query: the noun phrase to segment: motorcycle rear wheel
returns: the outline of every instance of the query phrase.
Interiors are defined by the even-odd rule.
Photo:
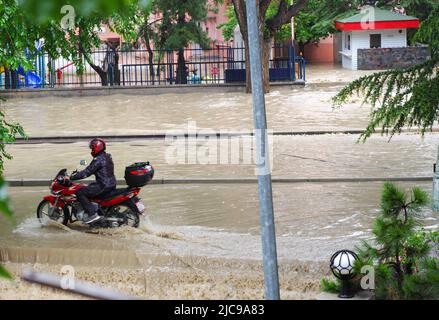
[[[45,224],[47,221],[47,219],[55,221],[62,224],[67,225],[69,220],[69,219],[68,215],[66,215],[63,209],[55,208],[51,215],[49,211],[53,209],[53,205],[47,200],[42,200],[39,204],[37,210],[37,217],[39,220],[41,224]]]
[[[139,215],[136,210],[132,208],[129,204],[123,203],[125,204],[120,204],[113,207],[113,210],[119,214],[122,214],[126,219],[124,225],[131,226],[129,227],[137,228],[139,225],[140,220]]]

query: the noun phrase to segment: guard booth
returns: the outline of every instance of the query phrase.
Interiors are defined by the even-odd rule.
[[[422,62],[429,58],[430,55],[427,46],[419,46],[409,47],[407,41],[407,30],[413,28],[419,28],[419,19],[399,13],[370,6],[365,6],[358,12],[351,16],[335,21],[335,27],[342,32],[342,50],[341,52],[343,68],[354,70],[378,70],[409,67]]]

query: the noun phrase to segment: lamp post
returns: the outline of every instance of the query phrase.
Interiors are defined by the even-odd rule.
[[[438,148],[438,152],[436,164],[434,166],[433,185],[433,199],[432,203],[433,211],[438,212],[439,212],[439,174],[438,170],[439,160],[439,146]]]
[[[258,28],[259,19],[258,14],[258,7],[256,1],[246,1],[248,33],[250,59],[252,92],[253,98],[253,110],[257,158],[257,168],[260,214],[264,274],[265,288],[265,298],[269,300],[280,300],[278,269],[276,241],[272,192],[271,171],[269,157],[268,139],[263,78],[261,43],[261,35]]]
[[[336,277],[342,281],[341,291],[338,296],[340,298],[352,298],[354,295],[350,286],[350,281],[355,275],[353,268],[354,261],[358,260],[358,256],[352,251],[348,250],[340,250],[333,254],[330,260],[330,268],[335,277]]]

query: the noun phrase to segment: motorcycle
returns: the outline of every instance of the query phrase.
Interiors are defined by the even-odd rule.
[[[93,227],[113,228],[125,225],[138,228],[140,220],[140,215],[145,214],[145,207],[141,200],[138,196],[142,187],[152,180],[154,173],[154,169],[149,162],[133,163],[125,169],[125,180],[128,186],[125,188],[121,188],[106,192],[91,200],[101,218],[95,222],[89,224]],[[76,192],[82,188],[86,187],[86,184],[80,183],[74,183],[70,181],[67,169],[61,169],[52,181],[50,187],[51,195],[45,196],[38,206],[37,211],[37,217],[44,225],[46,218],[66,225],[78,221],[83,221],[86,214],[76,197]],[[85,161],[81,160],[80,165],[86,165]]]

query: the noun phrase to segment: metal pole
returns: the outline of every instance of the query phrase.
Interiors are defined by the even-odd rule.
[[[433,211],[438,212],[439,212],[439,148],[438,146],[438,151],[436,164],[434,166],[433,185],[433,197],[432,205]]]
[[[261,46],[261,38],[258,27],[258,13],[256,0],[246,0],[249,47],[251,71],[251,77],[253,101],[253,108],[257,159],[257,168],[261,230],[263,257],[265,288],[265,298],[269,300],[277,300],[280,298],[275,230],[272,195],[271,171],[269,157],[267,128],[264,91]]]
[[[291,35],[292,45],[294,44],[295,38],[295,34],[294,21],[294,17],[292,17],[291,20],[290,24],[291,26]]]
[[[110,290],[97,286],[88,282],[82,281],[75,281],[73,288],[63,288],[62,283],[62,278],[53,274],[47,273],[36,272],[32,270],[26,270],[22,272],[21,278],[26,281],[43,285],[73,293],[82,295],[90,297],[95,299],[108,300],[138,300],[139,298],[126,295]]]

